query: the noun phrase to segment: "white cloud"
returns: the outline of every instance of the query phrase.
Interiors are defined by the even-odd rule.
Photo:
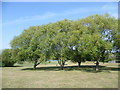
[[[29,16],[18,18],[17,20],[9,21],[2,24],[4,25],[8,25],[21,23],[26,22],[38,20],[44,20],[49,19],[55,17],[65,16],[79,14],[85,13],[89,12],[96,11],[95,9],[81,8],[77,8],[75,9],[64,11],[60,13],[49,12],[42,15],[33,16]]]
[[[111,15],[112,16],[116,18],[118,18],[118,3],[109,3],[105,5],[100,9],[104,11],[105,11]]]
[[[55,16],[57,14],[49,12],[44,14],[43,15],[31,16],[22,17],[16,20],[11,21],[3,23],[3,25],[9,25],[17,23],[29,22],[30,21],[39,20],[48,19]]]
[[[109,3],[111,4],[107,4],[102,7],[103,10],[114,10],[118,9],[118,6],[116,2],[115,4]]]
[[[3,23],[3,25],[4,25],[19,24],[25,22],[33,21],[38,20],[44,20],[53,18],[57,17],[66,16],[78,14],[83,14],[91,12],[99,12],[97,11],[101,12],[106,13],[104,12],[111,14],[109,15],[116,17],[114,18],[118,18],[118,8],[117,3],[111,3],[113,4],[109,3],[101,7],[91,8],[87,7],[83,8],[78,8],[65,11],[64,11],[60,13],[48,12],[42,15],[32,16],[28,16],[19,18],[16,20],[11,21]]]
[[[65,11],[62,13],[58,15],[64,16],[77,14],[81,14],[90,12],[97,11],[96,9],[95,11],[95,8],[88,9],[90,8],[88,7],[84,8],[78,8],[66,11]]]

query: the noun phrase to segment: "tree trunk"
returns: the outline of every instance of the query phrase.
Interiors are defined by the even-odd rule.
[[[78,67],[80,67],[81,63],[81,61],[78,62]]]
[[[58,62],[60,66],[60,67],[62,71],[65,64],[65,62],[61,61],[58,60]]]
[[[63,70],[63,65],[61,65],[61,70]]]
[[[65,63],[66,62],[62,62],[61,66],[61,70],[63,70]]]
[[[105,57],[105,48],[102,52],[102,58],[101,58],[104,65]]]
[[[65,62],[63,62],[62,64],[64,67],[65,63]]]
[[[36,69],[37,64],[37,60],[35,60],[33,69]]]
[[[96,61],[96,71],[100,70],[99,69],[99,61]]]

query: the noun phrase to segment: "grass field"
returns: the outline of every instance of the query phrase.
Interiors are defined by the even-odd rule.
[[[79,68],[76,66],[78,65],[70,62],[67,62],[67,64],[64,69],[65,70],[60,70],[60,69],[56,62],[51,62],[53,63],[49,63],[43,64],[37,67],[36,71],[32,69],[32,64],[28,63],[26,63],[20,66],[17,63],[15,67],[3,67],[2,70],[2,87],[5,88],[118,88],[118,72],[120,69],[118,68],[118,64],[114,63],[106,63],[104,64],[100,63],[100,70],[99,72],[95,72],[95,65],[91,62],[82,63],[81,67]]]

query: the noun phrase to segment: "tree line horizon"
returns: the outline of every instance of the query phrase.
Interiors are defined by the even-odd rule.
[[[20,35],[13,38],[10,43],[11,47],[11,49],[4,49],[1,54],[0,57],[1,57],[3,66],[13,66],[15,62],[16,63],[20,63],[25,61],[32,62],[34,63],[33,68],[36,69],[36,66],[40,64],[49,60],[57,60],[62,70],[67,61],[77,62],[80,68],[81,62],[90,61],[95,61],[96,63],[96,70],[98,70],[99,62],[105,62],[111,60],[110,55],[115,55],[117,60],[120,60],[120,33],[118,30],[118,19],[112,17],[107,13],[106,13],[102,15],[95,14],[97,15],[91,15],[85,18],[80,19],[73,21],[75,20],[70,20],[66,19],[53,23],[49,23],[45,25],[36,26],[32,26],[27,29],[24,30]]]

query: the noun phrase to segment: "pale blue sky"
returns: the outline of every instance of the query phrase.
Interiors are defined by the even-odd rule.
[[[50,22],[56,22],[56,21],[65,19],[76,20],[90,15],[97,14],[101,14],[108,13],[112,16],[116,17],[117,19],[118,11],[118,3],[116,2],[3,2],[2,5],[2,41],[2,49],[9,48],[10,48],[10,42],[14,37],[15,36],[20,35],[24,29],[26,29],[31,26],[41,25],[42,24],[46,24]]]

